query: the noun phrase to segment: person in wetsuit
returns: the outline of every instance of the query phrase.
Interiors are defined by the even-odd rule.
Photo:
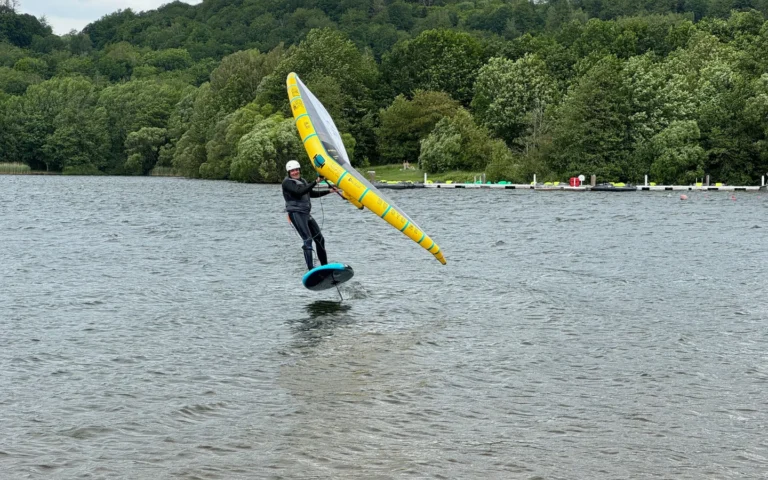
[[[314,239],[321,265],[327,265],[327,255],[324,244],[324,238],[317,223],[311,215],[311,203],[310,198],[316,198],[324,196],[336,190],[335,187],[330,190],[322,192],[314,191],[314,188],[322,178],[321,177],[309,183],[301,177],[299,161],[293,160],[286,163],[287,175],[282,183],[282,190],[286,205],[285,209],[292,224],[296,229],[303,241],[304,256],[308,269],[314,268],[312,252],[312,243]]]

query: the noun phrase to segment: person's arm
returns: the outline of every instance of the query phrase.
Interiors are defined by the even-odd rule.
[[[316,186],[317,182],[316,180],[305,185],[300,185],[296,182],[289,179],[285,179],[283,183],[283,189],[287,191],[293,195],[300,197],[309,192],[312,197],[312,189]]]
[[[336,191],[336,187],[332,187],[322,176],[318,176],[314,183],[318,184],[322,181],[325,181],[330,188],[329,190],[323,191],[313,191],[315,190],[310,191],[310,197],[315,198],[322,197]]]

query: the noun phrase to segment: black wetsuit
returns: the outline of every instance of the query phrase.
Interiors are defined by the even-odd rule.
[[[331,193],[331,191],[317,192],[312,189],[317,185],[317,181],[307,183],[303,178],[293,179],[288,176],[283,180],[282,188],[289,219],[298,232],[303,241],[304,258],[309,269],[314,267],[312,255],[312,243],[314,239],[321,265],[327,265],[327,255],[324,244],[324,238],[317,223],[310,214],[311,208],[310,198],[317,198]]]

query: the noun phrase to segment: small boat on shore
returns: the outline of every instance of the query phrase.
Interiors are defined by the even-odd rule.
[[[549,183],[541,184],[539,183],[532,186],[533,190],[538,191],[561,191],[565,185],[561,185],[558,183],[547,182]]]
[[[588,189],[591,191],[620,192],[637,191],[637,187],[631,184],[627,185],[623,184],[616,185],[608,183],[604,183],[593,186]]]

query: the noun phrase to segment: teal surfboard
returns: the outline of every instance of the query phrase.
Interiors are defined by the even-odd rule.
[[[316,267],[304,274],[302,282],[305,287],[311,290],[322,290],[334,287],[347,281],[353,277],[355,271],[348,265],[337,263],[331,263],[329,264]]]

